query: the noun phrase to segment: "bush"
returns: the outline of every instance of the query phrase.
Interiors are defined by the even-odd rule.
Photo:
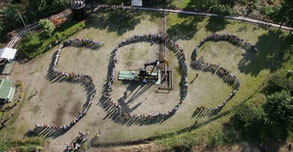
[[[236,0],[236,2],[242,5],[247,5],[249,3],[248,0]]]
[[[275,92],[279,92],[283,90],[290,91],[292,94],[293,90],[293,86],[292,88],[293,80],[291,80],[285,76],[284,77],[281,73],[277,73],[275,74],[271,77],[270,78],[270,79],[267,86],[266,85],[265,90],[267,94],[271,94]]]
[[[267,99],[267,100],[263,107],[266,116],[270,122],[271,123],[283,125],[287,126],[292,126],[293,124],[293,108],[292,110],[293,104],[293,98],[289,92],[282,90],[284,91],[274,93],[274,94],[268,96]]]
[[[54,31],[56,27],[55,26],[50,20],[46,19],[41,19],[39,22],[39,24],[44,31],[48,36],[52,36],[51,35]]]
[[[18,17],[17,7],[13,5],[9,5],[0,9],[0,16],[2,16],[2,23],[0,23],[1,28],[0,28],[0,32],[2,31],[2,33],[7,33],[7,32],[16,28],[20,26],[21,24],[21,20],[19,16]],[[2,28],[2,30],[1,29]]]
[[[39,19],[55,14],[61,11],[65,8],[69,6],[69,0],[29,0],[26,5],[27,5],[25,14],[24,14],[27,18],[29,22],[34,22],[38,20]]]
[[[58,38],[58,40],[62,38],[62,34],[58,32],[55,34],[56,38],[57,40]]]
[[[12,148],[17,149],[16,151],[25,152],[32,152],[34,150],[41,150],[41,148],[40,147],[45,145],[46,142],[45,139],[35,138],[30,138],[32,139],[22,140],[11,139],[8,141],[0,142],[0,151],[9,151],[11,147]]]
[[[20,52],[30,59],[41,53],[42,53],[48,50],[47,47],[47,46],[51,45],[57,41],[59,40],[63,40],[67,38],[75,33],[79,31],[85,27],[85,25],[84,21],[78,23],[73,21],[71,21],[61,25],[60,27],[56,28],[55,33],[53,33],[51,37],[48,38],[45,33],[40,33],[36,34],[33,36],[23,39],[22,40],[18,48]]]
[[[267,16],[271,16],[269,15],[273,14],[274,10],[272,6],[266,6],[268,7],[263,7],[261,11],[261,12]]]
[[[230,16],[234,14],[234,10],[229,6],[227,5],[223,5],[221,4],[212,8],[214,10],[214,14],[215,13],[221,16]]]
[[[23,82],[22,82],[18,80],[16,83],[16,87],[19,88],[19,97],[18,95],[17,103],[20,103],[23,98],[24,92],[24,86]]]
[[[258,109],[250,106],[245,103],[242,104],[242,105],[237,108],[235,113],[231,120],[234,127],[244,138],[254,139],[255,140],[262,139],[264,136],[264,125],[263,112]]]
[[[63,10],[67,7],[69,7],[70,0],[8,0],[9,5],[4,7],[0,7],[0,17],[3,23],[1,26],[1,20],[0,23],[0,35],[1,35],[0,39],[3,39],[3,35],[15,29],[23,26],[22,22],[18,14],[17,10],[19,10],[26,24],[31,24],[38,21],[38,20],[55,14]],[[5,1],[4,4],[8,4]]]
[[[261,13],[272,19],[276,21],[277,20],[279,20],[280,16],[279,14],[281,7],[277,5],[275,6],[268,6],[261,9]]]

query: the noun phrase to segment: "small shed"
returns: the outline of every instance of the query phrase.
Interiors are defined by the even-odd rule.
[[[132,0],[131,3],[132,6],[136,6],[140,7],[143,6],[143,0]]]
[[[17,50],[15,49],[10,48],[6,47],[7,48],[0,49],[0,59],[2,59],[13,60],[15,57]]]
[[[14,82],[11,80],[6,79],[2,79],[1,81],[0,79],[0,104],[1,104],[5,103],[4,104],[8,102],[11,102],[13,100],[15,93],[15,87],[13,87]]]

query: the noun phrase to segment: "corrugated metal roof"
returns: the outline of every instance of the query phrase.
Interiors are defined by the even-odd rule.
[[[7,48],[0,49],[0,58],[5,58],[9,60],[15,59],[14,58],[15,56],[17,51],[18,50],[14,49],[6,47]]]
[[[0,99],[7,99],[11,98],[11,90],[12,92],[11,88],[13,84],[13,81],[5,79],[2,79],[0,82]]]

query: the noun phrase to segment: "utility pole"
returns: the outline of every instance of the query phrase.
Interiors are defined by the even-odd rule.
[[[27,28],[27,27],[18,9],[17,10],[18,14],[20,17],[23,24],[26,30]],[[30,29],[29,31],[28,29],[29,34],[32,34]]]
[[[27,27],[19,11],[18,12],[18,8],[17,10],[18,14],[20,17],[25,28],[27,28]]]

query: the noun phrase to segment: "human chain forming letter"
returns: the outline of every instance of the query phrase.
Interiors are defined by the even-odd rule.
[[[139,35],[135,35],[119,43],[111,53],[110,60],[108,67],[107,83],[106,83],[103,91],[103,95],[99,103],[108,113],[112,113],[116,120],[121,119],[120,123],[128,123],[140,125],[140,122],[145,124],[145,120],[149,120],[147,124],[150,124],[156,122],[160,122],[167,119],[171,116],[176,113],[176,112],[182,104],[187,95],[188,85],[187,77],[188,67],[184,51],[180,45],[167,38],[163,35],[157,34],[143,34]],[[123,111],[123,110],[120,104],[112,99],[111,93],[113,90],[112,85],[114,81],[114,75],[115,65],[118,62],[117,53],[120,47],[141,42],[161,44],[165,44],[167,48],[175,54],[178,61],[181,76],[180,89],[180,101],[171,109],[164,112],[157,112],[149,114],[133,114]],[[84,46],[93,49],[98,49],[103,46],[103,42],[97,42],[86,39],[71,39],[64,42],[53,55],[51,63],[48,70],[47,79],[52,82],[71,82],[69,83],[79,84],[84,87],[87,92],[87,98],[82,110],[77,117],[74,118],[70,123],[59,126],[52,124],[36,124],[34,132],[40,134],[43,132],[50,132],[50,136],[55,136],[65,132],[78,122],[87,112],[92,103],[92,101],[96,93],[96,87],[91,76],[79,74],[72,72],[69,73],[65,72],[61,72],[57,70],[58,61],[61,54],[61,50],[66,47],[71,46],[79,47]],[[198,50],[205,42],[213,40],[214,41],[225,41],[238,46],[246,50],[250,50],[256,53],[257,47],[248,42],[246,42],[242,39],[230,34],[211,34],[199,43],[194,50],[191,57],[191,65],[192,69],[201,71],[210,72],[217,75],[224,80],[224,82],[232,86],[233,90],[232,91],[224,102],[213,108],[200,106],[195,109],[197,114],[205,113],[209,115],[217,114],[236,93],[239,89],[240,83],[236,76],[224,68],[219,65],[208,63],[204,61],[204,57],[197,58],[198,56]]]

